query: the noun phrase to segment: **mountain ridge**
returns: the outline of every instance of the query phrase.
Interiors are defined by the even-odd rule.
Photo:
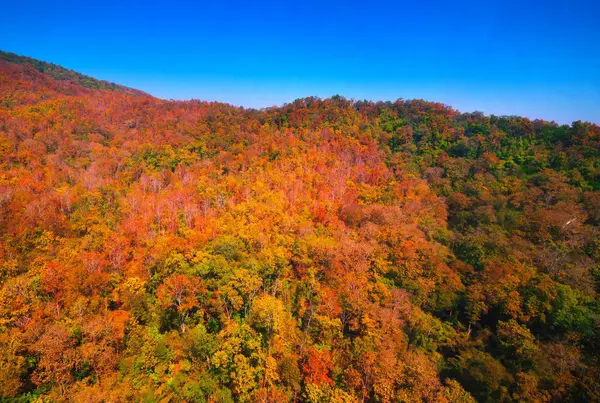
[[[55,80],[69,83],[89,89],[109,90],[130,95],[152,97],[166,101],[197,101],[197,98],[186,100],[174,100],[163,98],[158,98],[139,89],[131,88],[120,84],[105,80],[101,80],[55,64],[30,57],[21,55],[11,52],[0,50],[0,60],[19,65],[29,65],[37,71]],[[557,123],[553,120],[527,118],[519,115],[502,115],[488,114],[487,116],[493,117],[527,119],[559,125],[569,125],[566,123]],[[278,105],[259,108],[238,106],[245,109],[252,110],[268,110],[273,108],[280,109],[296,101],[292,101]],[[396,101],[358,100],[352,100],[352,102],[369,102],[390,104],[399,101],[403,101],[403,98]],[[449,108],[453,109],[452,105],[421,99],[412,99],[411,101],[421,101],[434,104],[439,104]],[[227,102],[204,100],[199,100],[207,102],[217,102],[235,107],[234,105]],[[458,111],[467,114],[482,114],[476,110],[472,112]],[[317,97],[308,96],[297,100],[316,98],[321,99]],[[579,120],[578,122],[594,124],[598,123]],[[337,95],[332,95],[329,99],[333,99],[341,96]]]
[[[150,95],[140,90],[131,88],[105,80],[100,80],[63,67],[55,64],[10,52],[0,50],[0,59],[10,63],[24,65],[30,65],[36,70],[58,81],[64,81],[90,89],[94,89],[107,90],[130,94],[136,96],[148,96]]]

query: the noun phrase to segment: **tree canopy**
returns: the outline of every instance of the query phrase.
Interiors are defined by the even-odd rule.
[[[600,401],[599,329],[600,255],[600,126],[579,121],[563,127],[552,122],[460,112],[444,105],[422,101],[377,102],[308,98],[257,111],[213,102],[161,100],[141,93],[93,84],[78,76],[64,80],[55,76],[56,68],[3,55],[0,61],[0,400],[4,401],[381,402]]]

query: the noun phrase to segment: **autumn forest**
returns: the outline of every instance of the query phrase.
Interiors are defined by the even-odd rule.
[[[445,105],[418,100],[383,102],[306,98],[278,107],[256,110],[214,102],[162,100],[140,91],[96,79],[44,62],[0,51],[0,402],[466,402],[600,402],[600,126],[579,121],[566,125],[518,117],[463,113]]]

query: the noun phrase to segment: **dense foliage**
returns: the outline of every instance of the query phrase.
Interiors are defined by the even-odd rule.
[[[600,252],[600,126],[579,122],[566,126],[520,118],[462,114],[444,105],[419,101],[378,103],[308,98],[278,108],[248,110],[217,103],[167,101],[57,81],[29,66],[0,61],[0,395],[4,401],[338,402],[600,401],[599,328]]]

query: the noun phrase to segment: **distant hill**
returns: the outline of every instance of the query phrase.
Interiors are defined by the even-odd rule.
[[[138,96],[145,96],[149,95],[142,91],[113,83],[105,80],[100,80],[54,64],[9,52],[0,51],[0,60],[4,60],[11,63],[24,65],[28,64],[40,72],[58,81],[65,81],[82,87],[91,89],[108,90]]]

